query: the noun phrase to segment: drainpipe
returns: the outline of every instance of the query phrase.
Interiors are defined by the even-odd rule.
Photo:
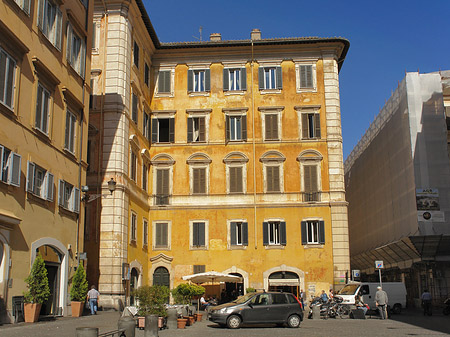
[[[255,125],[255,113],[254,90],[254,62],[253,39],[251,42],[251,90],[252,98],[251,96],[252,102],[252,131],[253,135],[252,139],[253,157],[253,197],[254,219],[254,237],[255,251],[257,248],[257,217],[256,194],[256,147],[255,140],[256,142]]]

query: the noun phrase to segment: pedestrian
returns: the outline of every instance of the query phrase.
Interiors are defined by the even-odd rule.
[[[322,290],[322,292],[320,296],[320,297],[324,303],[328,302],[328,297],[324,290]]]
[[[367,306],[363,301],[363,300],[360,295],[357,295],[355,299],[355,304],[357,309],[362,310],[364,313],[365,316],[369,308]]]
[[[94,285],[92,285],[91,288],[92,289],[88,291],[87,296],[88,299],[91,312],[91,315],[95,315],[97,314],[98,302],[100,294],[96,289]]]
[[[380,313],[381,319],[387,319],[387,310],[386,312],[388,301],[388,297],[386,292],[382,290],[382,286],[377,286],[377,291],[375,295],[375,302],[378,309]]]
[[[301,289],[299,294],[300,300],[302,307],[303,312],[304,310],[304,304],[305,294],[303,290],[304,289]]]
[[[331,299],[334,297],[334,292],[332,288],[331,290],[330,288],[328,297]]]
[[[426,289],[425,289],[421,296],[422,302],[422,306],[424,311],[424,315],[432,316],[432,297],[428,290]]]

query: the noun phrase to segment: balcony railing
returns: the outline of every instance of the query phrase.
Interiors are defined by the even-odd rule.
[[[302,201],[305,202],[315,202],[320,201],[320,192],[313,192],[309,193],[305,192],[302,192]]]
[[[161,205],[159,206],[165,205],[169,205],[170,197],[170,195],[153,195],[154,199],[154,205]]]

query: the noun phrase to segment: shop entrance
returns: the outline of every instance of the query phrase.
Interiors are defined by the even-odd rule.
[[[225,289],[223,289],[221,293],[220,300],[221,303],[225,303],[233,300],[239,297],[240,296],[244,295],[244,283],[242,282],[236,282],[238,283],[230,282],[226,282],[225,285]],[[241,274],[237,273],[228,273],[231,275],[237,276],[242,278],[243,279]]]
[[[41,255],[45,263],[45,267],[47,271],[48,283],[49,283],[50,295],[47,301],[43,303],[40,314],[41,315],[49,316],[47,315],[56,316],[62,314],[62,309],[59,304],[60,284],[61,259],[61,255],[56,249],[51,246],[47,245],[43,245],[36,250],[36,253]]]
[[[300,281],[299,277],[296,273],[285,271],[282,271],[273,273],[269,276],[269,291],[280,291],[293,293],[297,298],[299,295],[300,289]]]
[[[132,268],[130,275],[130,305],[132,306],[136,305],[136,300],[134,295],[134,290],[137,289],[138,285],[139,272],[135,269],[137,268]]]

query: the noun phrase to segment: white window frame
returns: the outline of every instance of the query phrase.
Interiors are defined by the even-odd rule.
[[[79,75],[83,78],[85,78],[85,73],[86,51],[85,38],[77,33],[70,21],[67,24],[67,51],[66,49],[67,60],[70,65],[75,71]]]
[[[26,188],[28,192],[38,197],[49,201],[53,201],[53,190],[54,176],[48,171],[34,163],[35,162],[28,161],[27,169],[27,183]],[[40,184],[39,179],[41,179]]]
[[[321,220],[313,220],[309,219],[311,220],[303,220],[307,222],[306,227],[307,244],[310,244],[319,245],[319,225],[320,227],[319,221]],[[315,233],[312,233],[313,238],[311,241],[309,240],[311,232],[311,224],[314,223],[316,224],[315,228],[313,228],[313,232]],[[314,238],[315,236],[315,240]]]
[[[20,186],[21,166],[21,157],[20,155],[1,145],[0,146],[0,182],[10,185],[18,187]],[[17,180],[12,179],[17,176]]]
[[[15,59],[7,52],[2,48],[0,46],[0,57],[4,57],[6,58],[5,62],[4,79],[0,79],[3,83],[4,87],[4,91],[0,93],[0,103],[2,104],[11,110],[14,110],[15,93],[16,85],[16,71],[17,63]],[[7,102],[6,99],[8,92],[10,89],[10,102]],[[0,73],[2,71],[0,68]]]
[[[190,195],[197,195],[201,196],[204,195],[209,195],[209,165],[207,164],[190,164],[189,167],[189,173],[190,191]],[[205,171],[205,185],[206,183],[205,189],[205,193],[194,193],[194,169],[204,169]]]
[[[148,233],[149,235],[148,228],[148,219],[145,218],[144,217],[142,222],[143,224],[143,232],[142,230],[143,236],[142,234],[143,240],[143,247],[147,247],[148,245]]]
[[[284,166],[283,164],[286,159],[282,154],[277,151],[267,151],[260,159],[263,165],[263,171],[264,193],[284,193]],[[267,177],[267,167],[279,167],[280,191],[267,191],[268,186]]]
[[[77,116],[68,109],[66,109],[66,113],[65,134],[65,141],[64,148],[72,154],[74,155],[75,153],[76,148],[77,132]]]
[[[276,74],[277,72],[276,70],[279,66],[281,73],[281,85],[283,84],[283,80],[282,75],[283,71],[281,65],[281,61],[271,60],[265,60],[259,62],[259,68],[262,68],[264,76],[263,80],[264,84],[264,88],[259,87],[259,91],[261,95],[268,94],[281,94],[282,90],[279,86],[277,82]],[[266,81],[266,69],[274,69],[275,83],[275,87],[273,88],[268,88]],[[258,78],[258,87],[259,85],[260,79]],[[260,73],[258,69],[258,76],[259,77]]]
[[[247,249],[248,245],[244,245],[243,242],[242,237],[243,239],[242,226],[241,229],[241,243],[238,243],[237,237],[236,240],[236,244],[232,244],[231,232],[231,228],[232,224],[237,223],[247,223],[247,229],[248,229],[248,221],[245,219],[229,219],[231,220],[227,220],[227,236],[228,248],[229,250],[238,249],[244,250]],[[248,231],[248,230],[247,231],[247,242],[249,238]],[[238,236],[237,232],[236,230],[236,233]]]
[[[50,119],[52,104],[52,95],[50,91],[40,82],[38,84],[36,101],[35,120],[35,128],[41,132],[48,136],[50,127]],[[38,108],[40,116],[38,119]],[[41,90],[41,95],[38,94]],[[44,115],[44,110],[46,112]]]
[[[137,240],[137,225],[138,227],[137,218],[138,218],[136,213],[133,211],[131,211],[130,218],[130,242],[131,244],[135,244]]]
[[[262,133],[263,141],[271,142],[275,142],[283,140],[282,139],[283,130],[282,125],[282,113],[284,109],[284,107],[273,107],[267,108],[261,107],[257,109],[260,110],[261,114],[262,126]],[[278,131],[277,139],[266,139],[266,122],[265,124],[266,115],[277,115]]]
[[[170,203],[170,199],[173,193],[173,166],[176,162],[171,157],[165,154],[159,154],[154,157],[151,161],[152,169],[152,175],[153,201],[153,206],[166,206]],[[169,169],[169,186],[168,197],[169,201],[168,204],[159,205],[155,202],[157,194],[157,170],[161,170],[164,169]]]
[[[312,60],[310,61],[300,61],[295,62],[296,80],[296,87],[297,93],[304,92],[317,92],[317,79],[316,66],[317,60]],[[312,68],[312,87],[301,87],[300,79],[301,77],[300,76],[301,66],[311,66]]]
[[[325,139],[321,125],[320,126],[320,139],[316,134],[314,129],[314,136],[316,137],[310,138],[303,138],[303,116],[304,114],[308,115],[312,114],[313,115],[319,115],[319,119],[320,117],[320,111],[321,107],[322,106],[319,105],[315,106],[298,106],[294,107],[297,112],[298,122],[298,128],[299,140],[306,141],[319,141],[317,140]]]
[[[133,180],[136,184],[137,180],[138,164],[138,156],[134,151],[132,147],[130,150],[130,172],[129,176],[131,180]]]
[[[172,221],[168,220],[154,220],[156,221],[152,221],[152,250],[156,251],[157,250],[167,250],[165,251],[171,250],[171,237],[172,225]],[[156,244],[156,236],[157,224],[161,224],[159,223],[166,224],[167,224],[167,245],[166,247],[160,246],[162,247],[157,247]]]
[[[67,210],[75,213],[79,213],[80,209],[80,190],[73,185],[69,183],[64,180],[60,179],[59,182],[59,187],[58,202],[59,206]]]
[[[154,91],[155,93],[155,97],[173,97],[174,95],[174,86],[175,68],[172,64],[171,66],[160,66],[158,70],[155,75],[156,77],[156,82]],[[163,72],[164,71],[170,71],[170,92],[160,92],[158,91],[159,87],[159,72]]]
[[[243,153],[237,152],[232,152],[226,156],[223,160],[226,166],[226,172],[227,190],[227,194],[246,194],[247,188],[247,164],[249,160]],[[230,192],[230,167],[238,167],[242,168],[242,184],[243,192]]]
[[[38,0],[37,16],[37,20],[39,28],[43,34],[50,42],[54,46],[59,50],[61,50],[62,32],[62,12],[57,4],[50,0]]]
[[[209,221],[204,219],[200,219],[196,220],[189,220],[189,249],[192,250],[208,250],[209,248]],[[194,246],[193,243],[193,224],[196,223],[204,223],[205,225],[205,246]]]
[[[28,15],[30,15],[30,0],[14,0],[15,3]]]
[[[205,137],[204,141],[195,141],[189,142],[189,144],[198,143],[204,144],[209,142],[209,131],[210,115],[212,111],[212,109],[187,109],[186,112],[188,116],[187,118],[204,118],[205,124]],[[189,119],[187,119],[187,123],[189,123]]]
[[[281,228],[280,230],[281,225],[281,221],[275,220],[269,220],[268,222],[267,220],[268,226],[268,245],[271,246],[280,246],[281,244]],[[272,241],[270,238],[271,234],[272,231],[273,233],[273,237]],[[277,224],[279,226],[274,226]]]
[[[206,69],[194,69],[193,72],[193,88],[192,92],[196,93],[197,92],[205,92],[206,90],[206,80],[205,82],[206,76]]]
[[[145,192],[148,192],[148,176],[149,168],[148,164],[144,162],[142,166],[142,187]]]

